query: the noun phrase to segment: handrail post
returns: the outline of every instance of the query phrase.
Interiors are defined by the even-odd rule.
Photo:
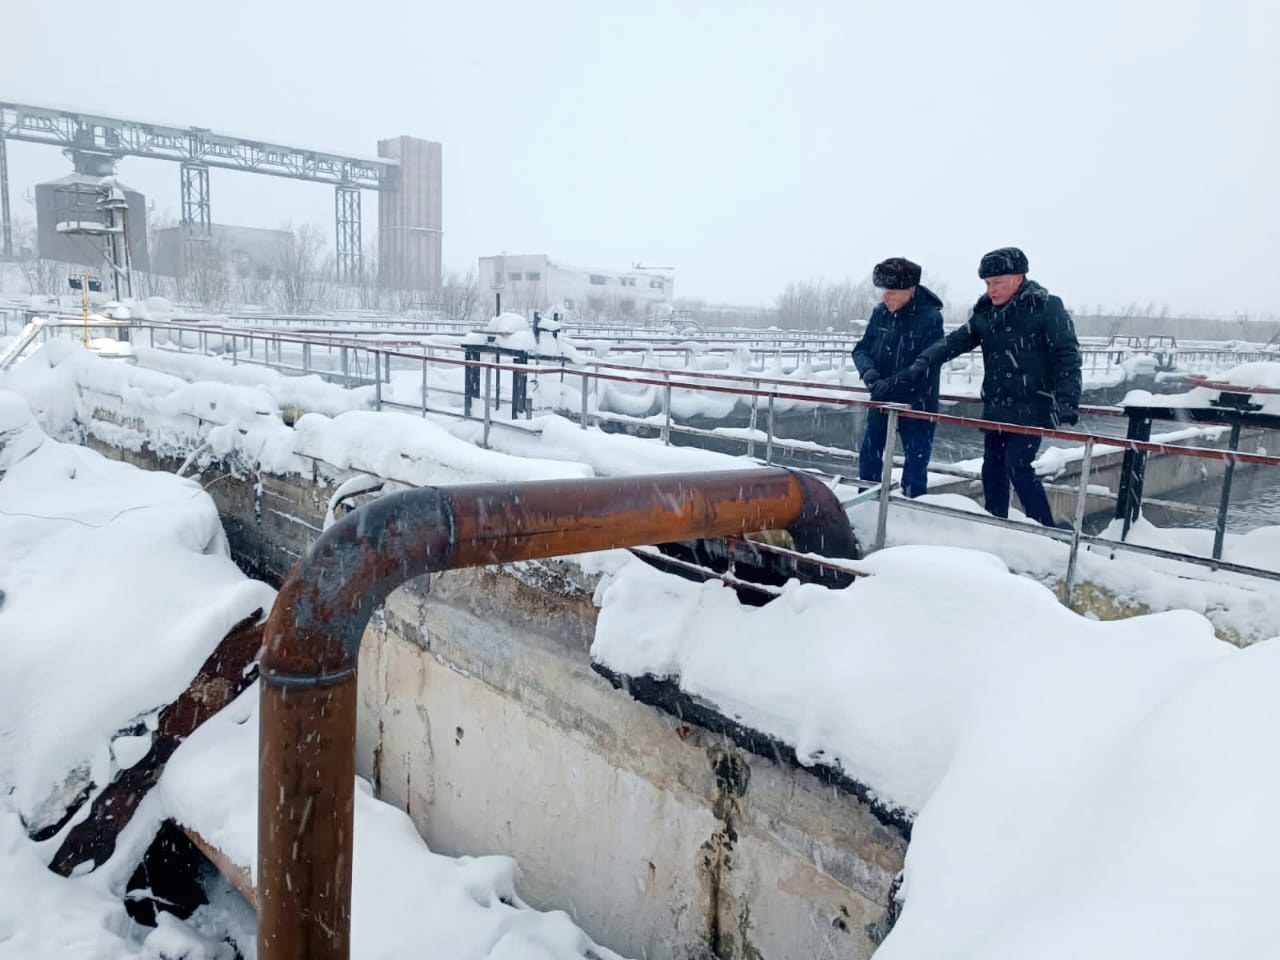
[[[768,399],[767,416],[766,458],[766,463],[772,464],[775,416],[775,397],[776,385],[772,389]]]
[[[588,390],[589,386],[587,369],[586,371],[585,367],[581,374],[581,390],[580,429],[585,430],[588,428]]]
[[[1116,517],[1122,519],[1121,540],[1126,540],[1132,523],[1141,515],[1141,504],[1147,455],[1145,451],[1127,448],[1123,456],[1117,500]],[[1130,410],[1127,439],[1148,442],[1151,436],[1152,420]]]
[[[750,414],[747,453],[747,457],[755,457],[755,434],[757,429],[759,390],[760,385],[758,380],[752,380],[752,394]]]
[[[886,541],[887,521],[892,480],[893,460],[896,450],[896,438],[899,406],[894,404],[887,404],[884,408],[887,420],[881,475],[881,485],[874,547],[877,551],[883,548]]]
[[[1066,577],[1064,587],[1064,602],[1067,607],[1071,606],[1075,581],[1080,540],[1087,502],[1088,486],[1094,443],[1093,437],[1089,437],[1085,443],[1081,463],[1079,485],[1073,519],[1073,526]]]
[[[488,450],[491,421],[491,394],[493,371],[492,367],[486,365],[484,379],[484,407],[482,447]]]
[[[664,422],[661,432],[661,439],[665,445],[670,445],[671,419],[672,415],[671,406],[671,386],[669,373],[664,372],[664,378],[665,382],[663,394],[663,402]]]
[[[1228,458],[1225,466],[1218,513],[1216,519],[1212,558],[1216,560],[1221,560],[1224,545],[1228,513],[1235,466],[1235,458]],[[1229,436],[1229,448],[1233,454],[1238,451],[1241,432],[1241,423],[1232,424]]]

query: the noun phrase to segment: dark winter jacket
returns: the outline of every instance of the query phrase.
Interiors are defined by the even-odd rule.
[[[1078,342],[1071,318],[1061,301],[1035,282],[1027,279],[1008,303],[996,308],[986,294],[978,300],[967,323],[921,353],[933,369],[952,358],[981,346],[985,370],[982,388],[985,420],[1050,428],[1057,427],[1059,412],[1078,407],[1081,390],[1081,360]]]
[[[928,377],[917,382],[904,372],[924,349],[942,337],[943,323],[941,312],[942,301],[925,286],[917,286],[911,300],[894,314],[882,302],[872,313],[866,331],[853,350],[852,357],[863,379],[873,369],[882,377],[892,379],[888,401],[909,404],[914,408],[935,413],[938,408],[939,386],[939,369],[932,368]]]

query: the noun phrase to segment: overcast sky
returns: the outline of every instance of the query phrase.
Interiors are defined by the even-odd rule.
[[[734,303],[770,303],[789,280],[863,278],[878,259],[901,254],[921,262],[950,300],[967,301],[982,292],[975,268],[983,251],[1011,243],[1025,248],[1035,277],[1075,307],[1163,304],[1187,313],[1280,312],[1280,5],[1274,0],[1066,0],[795,3],[716,0],[473,2],[221,0],[205,3],[42,0],[6,5],[0,53],[0,99],[78,107],[107,115],[209,127],[231,134],[372,156],[379,138],[407,134],[443,142],[445,268],[466,269],[482,254],[533,252],[600,267],[675,266],[677,294]],[[332,226],[331,187],[214,170],[211,187],[214,221],[271,227],[288,220]],[[20,196],[33,184],[71,169],[54,148],[10,143],[10,176],[16,216],[31,216]],[[177,165],[125,158],[118,173],[176,219],[179,202]],[[377,204],[365,194],[365,236],[374,236]]]

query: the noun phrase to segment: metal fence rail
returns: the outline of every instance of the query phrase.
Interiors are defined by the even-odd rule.
[[[1270,580],[1280,579],[1274,571],[1222,561],[1221,550],[1230,486],[1230,470],[1225,476],[1213,557],[1179,553],[1089,536],[1081,530],[1093,456],[1103,449],[1217,460],[1233,466],[1280,467],[1280,456],[1152,441],[1148,436],[1112,437],[1080,431],[1026,427],[943,413],[931,413],[870,401],[863,385],[717,370],[655,370],[602,359],[573,365],[558,357],[531,357],[528,364],[465,357],[462,343],[423,343],[421,338],[366,338],[335,331],[300,331],[292,327],[248,328],[224,324],[106,322],[156,345],[158,333],[170,339],[170,349],[210,354],[215,346],[226,362],[267,366],[287,375],[317,374],[348,388],[373,386],[372,406],[466,417],[483,422],[482,444],[487,447],[502,397],[502,382],[517,376],[573,378],[580,382],[580,409],[551,408],[578,419],[581,429],[610,422],[649,425],[667,445],[678,434],[740,443],[752,458],[763,444],[765,462],[771,465],[779,452],[818,454],[827,459],[854,462],[859,438],[851,435],[848,450],[778,437],[776,426],[776,405],[782,401],[836,410],[862,407],[882,409],[889,419],[875,538],[876,547],[884,545],[890,504],[1069,542],[1067,598],[1073,589],[1079,546],[1103,546]],[[1069,442],[1082,448],[1079,494],[1071,531],[1040,527],[891,496],[897,421],[901,416],[974,430],[995,430]],[[675,422],[671,395],[678,390],[734,396],[750,406],[749,427],[709,430]],[[460,414],[456,408],[429,406],[428,368],[450,368],[471,372],[482,411],[477,415]],[[661,399],[660,413],[637,418],[599,410],[600,385],[607,383],[654,388]],[[421,370],[421,399],[416,405],[391,400],[384,391],[394,371],[403,373],[410,369]],[[1280,394],[1272,388],[1245,388],[1200,377],[1189,382],[1208,389]],[[1124,408],[1085,405],[1082,412],[1105,417],[1127,417]],[[80,331],[80,321],[48,324],[41,336]],[[436,392],[457,396],[467,392],[436,386]],[[943,395],[947,401],[972,401],[970,397]],[[513,417],[520,411],[507,399]],[[1177,419],[1177,411],[1168,411],[1167,419]],[[323,350],[328,362],[317,362]],[[532,417],[532,405],[522,412]]]

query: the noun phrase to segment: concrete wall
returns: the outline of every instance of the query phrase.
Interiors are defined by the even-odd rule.
[[[906,841],[853,800],[798,769],[743,753],[721,738],[634,701],[590,672],[587,653],[595,625],[590,588],[572,566],[530,564],[541,584],[495,570],[453,571],[394,593],[362,645],[358,767],[383,798],[407,810],[432,848],[448,854],[508,853],[524,867],[523,896],[540,907],[565,907],[595,939],[629,956],[676,960],[702,955],[742,958],[868,957],[873,947],[865,928],[881,920],[890,880],[900,867]]]
[[[383,798],[407,811],[431,847],[446,854],[509,854],[523,867],[520,895],[537,906],[565,908],[594,939],[628,956],[662,960],[721,958],[869,957],[875,945],[868,928],[882,924],[890,881],[901,867],[906,844],[902,831],[878,820],[869,808],[800,767],[741,751],[725,738],[630,698],[592,671],[587,652],[594,632],[593,582],[575,565],[551,562],[453,572],[416,580],[394,592],[368,629],[361,652],[357,764]],[[212,467],[200,478],[222,513],[231,545],[243,569],[272,582],[279,579],[318,533],[331,488],[310,478],[237,478],[230,469]],[[145,467],[174,470],[179,461],[92,444],[104,453]]]

